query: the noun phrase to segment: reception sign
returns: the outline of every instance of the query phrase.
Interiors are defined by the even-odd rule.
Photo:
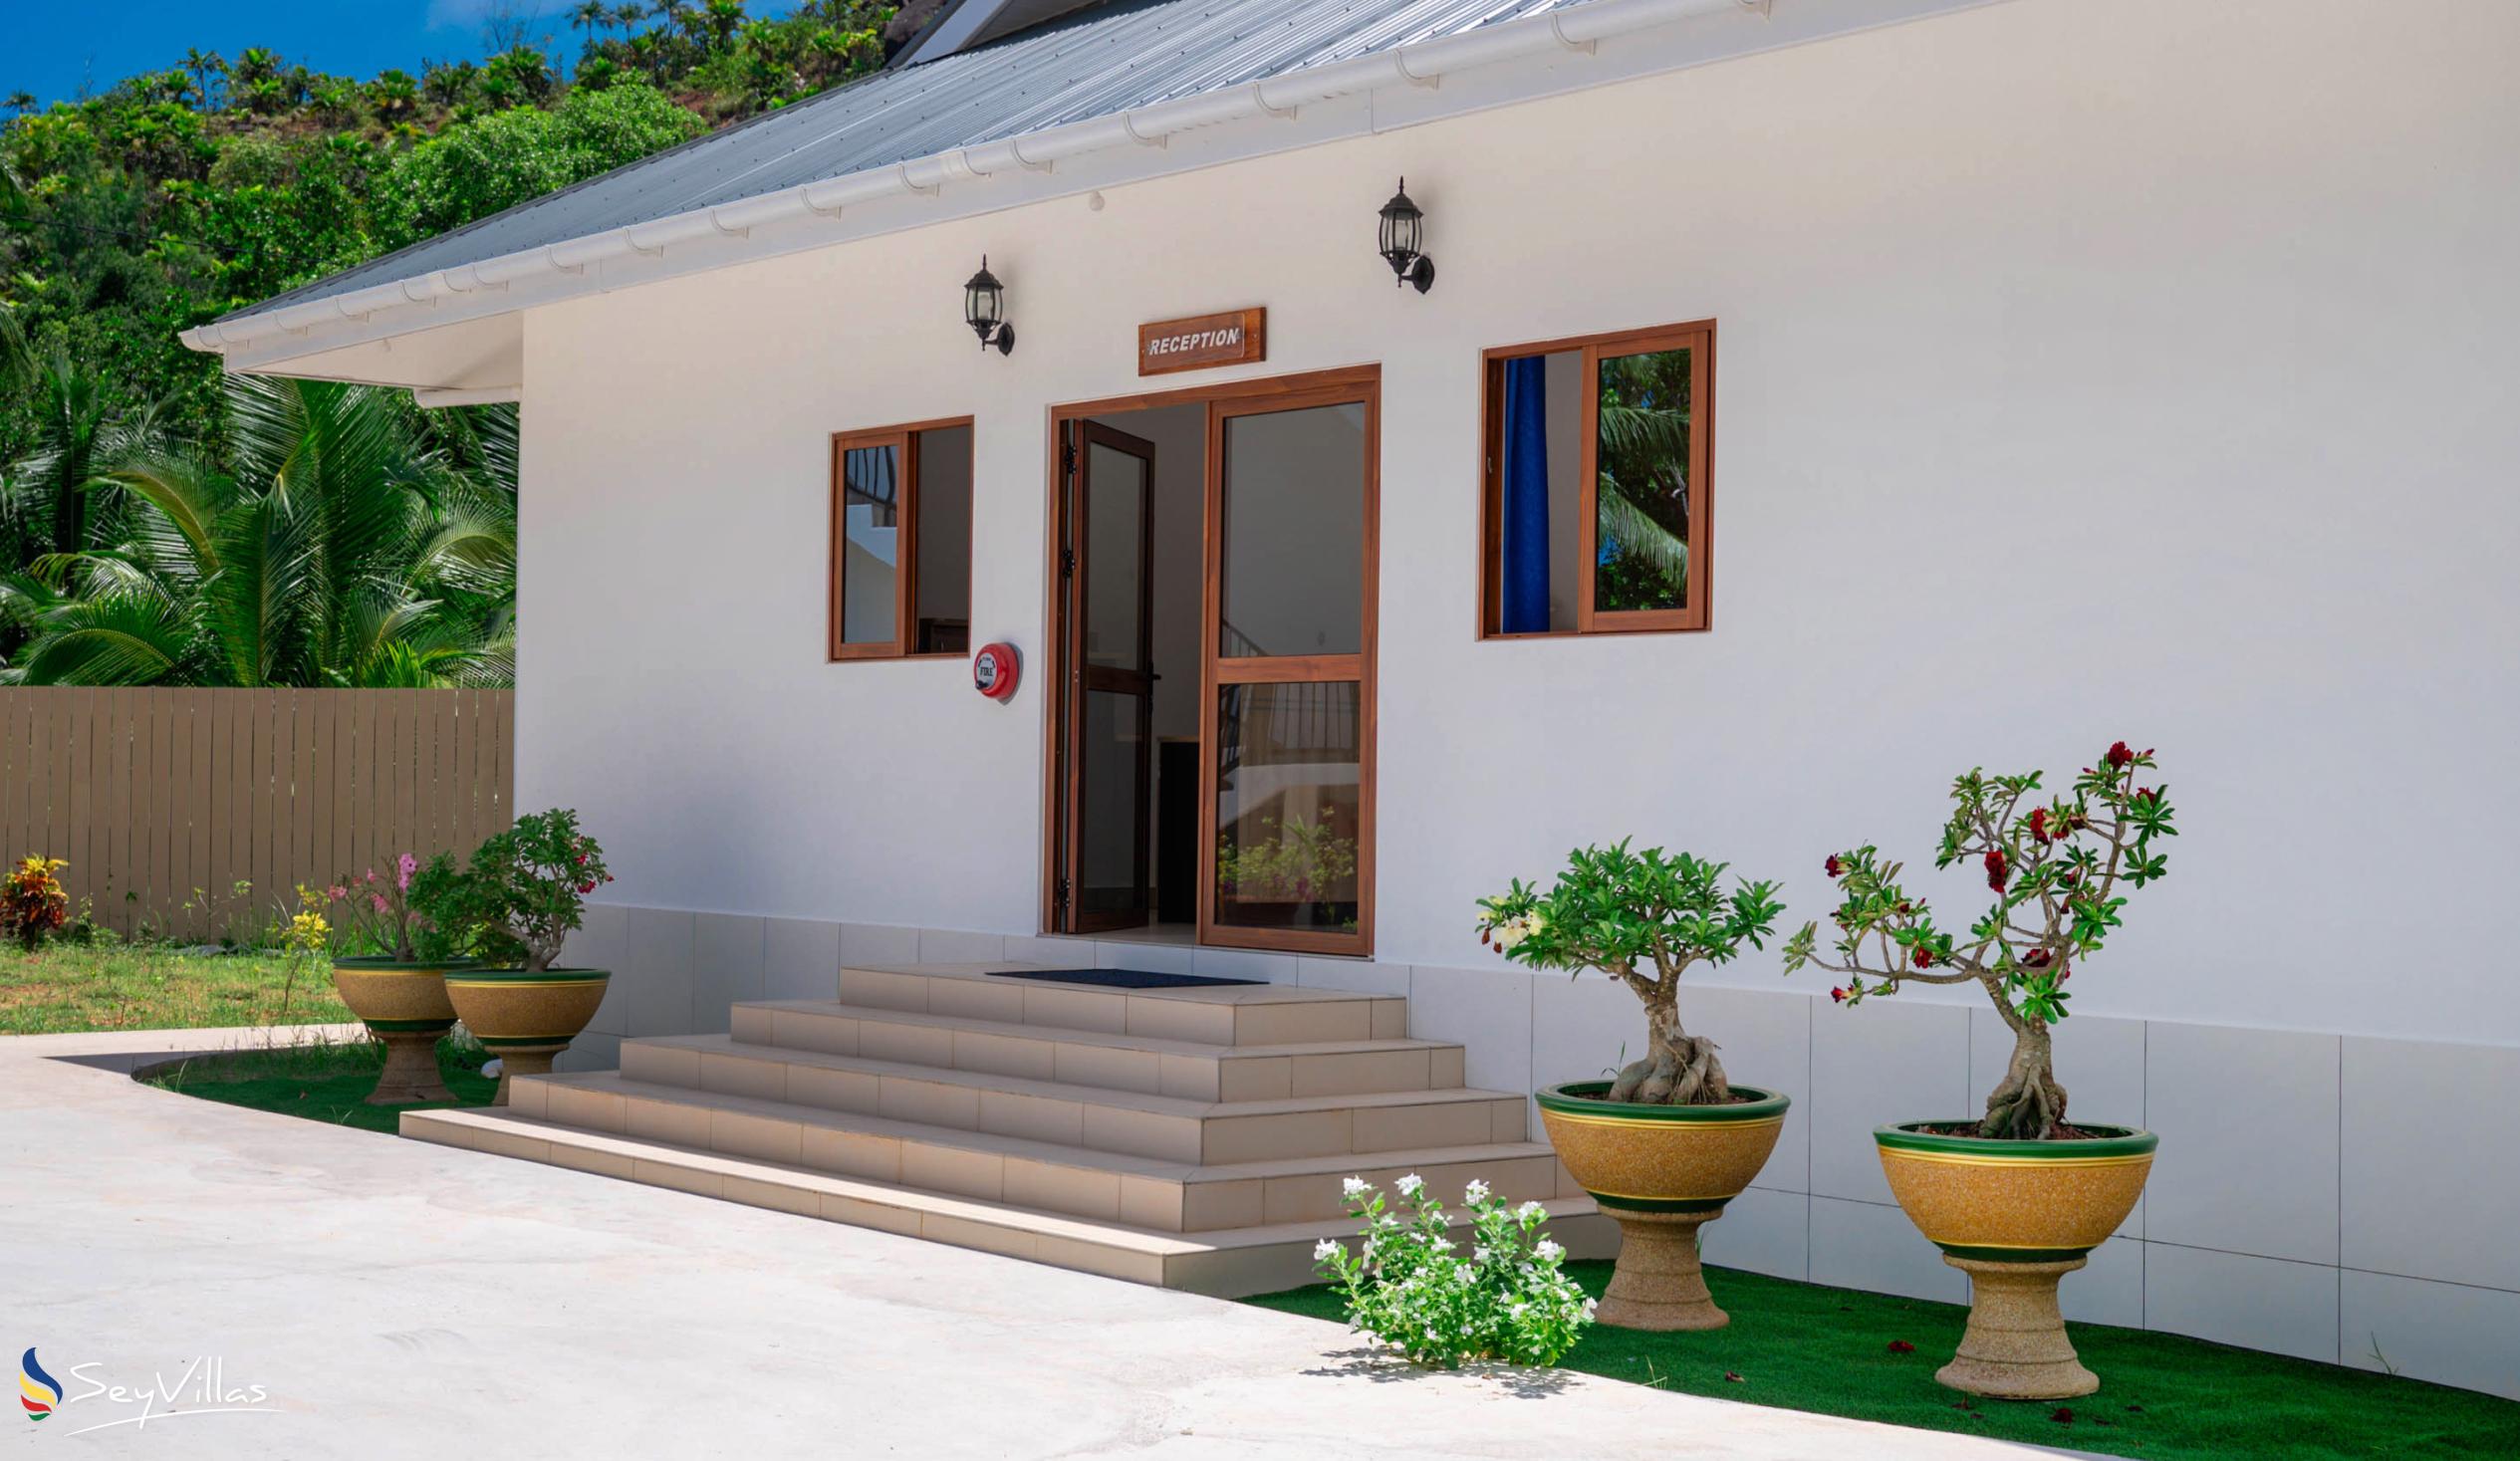
[[[1234,312],[1140,325],[1138,335],[1138,368],[1140,376],[1264,361],[1266,357],[1266,308],[1253,308]]]

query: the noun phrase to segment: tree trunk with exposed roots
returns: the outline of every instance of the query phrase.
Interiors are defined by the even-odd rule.
[[[1647,1055],[1622,1068],[1605,1097],[1610,1100],[1653,1104],[1700,1104],[1728,1102],[1732,1096],[1712,1040],[1686,1034],[1679,1023],[1673,1000],[1665,999],[1648,1005],[1649,1045]]]
[[[2053,1074],[2050,1034],[2044,1021],[2006,1014],[2016,1033],[2016,1046],[2004,1077],[1989,1096],[1977,1135],[1992,1139],[2050,1139],[2066,1121],[2067,1094]]]

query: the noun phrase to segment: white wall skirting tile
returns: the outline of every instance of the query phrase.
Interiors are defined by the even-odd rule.
[[[2520,1396],[2520,1261],[2502,1229],[2520,1206],[2520,1126],[2444,1116],[2506,1111],[2520,1101],[2520,1049],[2086,1016],[2058,1030],[2059,1076],[2084,1119],[2149,1126],[2163,1137],[2145,1197],[2122,1231],[2060,1289],[2069,1320],[2138,1327]],[[836,998],[842,966],[997,960],[1214,974],[1409,996],[1411,1035],[1464,1045],[1469,1085],[1511,1091],[1595,1077],[1640,1047],[1643,1028],[1632,995],[1603,980],[1534,973],[1513,965],[1419,966],[1166,945],[598,905],[563,959],[615,971],[615,989],[560,1069],[610,1069],[626,1036],[724,1032],[731,1002],[759,998]],[[1870,1135],[1883,1122],[1971,1111],[2003,1069],[2009,1041],[1990,1011],[1887,999],[1850,1011],[1786,990],[1710,984],[1682,995],[1690,1030],[1714,1037],[1733,1080],[1782,1090],[1794,1098],[1786,1128],[1761,1179],[1705,1232],[1709,1262],[1790,1278],[1958,1303],[1968,1287],[1890,1202]]]

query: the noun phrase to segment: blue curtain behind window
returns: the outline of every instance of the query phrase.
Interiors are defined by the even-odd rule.
[[[1545,357],[1512,358],[1505,363],[1504,462],[1503,466],[1501,630],[1508,633],[1544,632],[1551,628],[1548,454],[1545,412]]]

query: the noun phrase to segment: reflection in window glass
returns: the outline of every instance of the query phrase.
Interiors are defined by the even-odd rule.
[[[916,433],[916,479],[913,503],[917,517],[914,633],[909,649],[914,653],[960,653],[969,651],[970,552],[972,525],[972,427],[954,426]]]
[[[1689,468],[1692,424],[1691,350],[1682,349],[1601,359],[1598,399],[1595,607],[1598,612],[1683,609],[1688,603]]]
[[[1364,405],[1342,404],[1230,417],[1224,422],[1220,654],[1229,657],[1358,653],[1362,643],[1362,579],[1366,450]]]
[[[1361,813],[1359,685],[1355,682],[1227,684],[1219,689],[1216,919],[1222,925],[1353,933],[1358,930]]]
[[[843,462],[846,562],[843,568],[842,641],[846,643],[890,642],[895,636],[897,550],[901,480],[899,454],[895,445],[882,445],[846,449]]]

